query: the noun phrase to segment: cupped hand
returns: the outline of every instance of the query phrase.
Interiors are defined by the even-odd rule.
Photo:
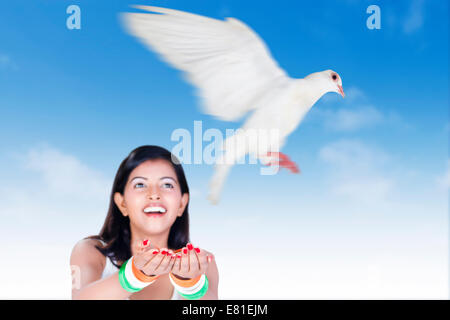
[[[167,273],[169,273],[175,259],[173,250],[165,248],[159,249],[149,243],[144,244],[146,245],[140,245],[133,259],[136,267],[140,270],[146,275],[150,276],[161,275]]]
[[[208,253],[204,250],[200,248],[194,247],[192,243],[188,243],[187,246],[182,248],[180,252],[176,254],[176,258],[173,262],[171,269],[171,273],[178,277],[191,279],[197,277],[202,274],[205,274],[208,267],[212,260],[212,255]]]

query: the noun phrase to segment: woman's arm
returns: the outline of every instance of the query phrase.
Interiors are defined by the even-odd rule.
[[[213,258],[208,267],[207,272],[206,270],[206,275],[208,279],[209,286],[208,290],[205,295],[201,298],[198,300],[218,300],[218,289],[219,277],[218,270],[215,259],[213,254],[208,252],[209,255]]]
[[[105,265],[106,258],[94,247],[98,242],[92,239],[84,239],[77,243],[73,249],[71,254],[70,263],[72,270],[76,270],[72,276],[79,277],[78,279],[73,279],[75,284],[72,289],[72,299],[78,299],[82,300],[93,299],[126,299],[132,294],[123,289],[119,282],[118,272],[104,279],[100,279]]]

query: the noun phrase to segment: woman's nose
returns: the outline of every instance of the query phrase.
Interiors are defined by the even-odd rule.
[[[152,200],[158,200],[160,199],[160,195],[158,189],[159,188],[150,188],[149,193],[149,199]]]

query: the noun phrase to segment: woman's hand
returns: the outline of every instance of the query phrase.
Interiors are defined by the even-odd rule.
[[[208,254],[206,251],[194,246],[190,243],[188,243],[186,248],[185,246],[180,252],[176,254],[176,258],[172,265],[171,270],[172,274],[180,278],[194,278],[202,274],[205,274],[209,264],[212,260],[212,255]]]
[[[134,256],[134,260],[135,266],[145,274],[149,276],[160,275],[170,272],[171,267],[175,258],[173,251],[165,248],[158,249],[150,244],[146,243],[148,244],[142,245],[138,248],[137,252]]]

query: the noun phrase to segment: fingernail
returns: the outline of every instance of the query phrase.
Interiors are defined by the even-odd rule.
[[[198,253],[200,253],[200,248],[195,248],[195,251]]]
[[[173,253],[173,251],[169,250],[167,253],[168,256],[171,256]]]
[[[159,250],[155,249],[153,249],[152,253],[154,254],[158,254]]]
[[[188,252],[188,251],[185,247],[183,250],[184,255],[185,254],[189,253]]]
[[[161,253],[162,254],[164,255],[168,253],[166,250],[162,250]]]
[[[142,244],[144,245],[142,246],[147,246],[148,242],[147,238],[146,240],[144,240]]]
[[[190,242],[189,244],[188,242],[187,247],[189,250],[193,250],[194,247],[193,246]]]
[[[176,257],[178,258],[181,258],[181,255],[179,254],[178,253]]]

